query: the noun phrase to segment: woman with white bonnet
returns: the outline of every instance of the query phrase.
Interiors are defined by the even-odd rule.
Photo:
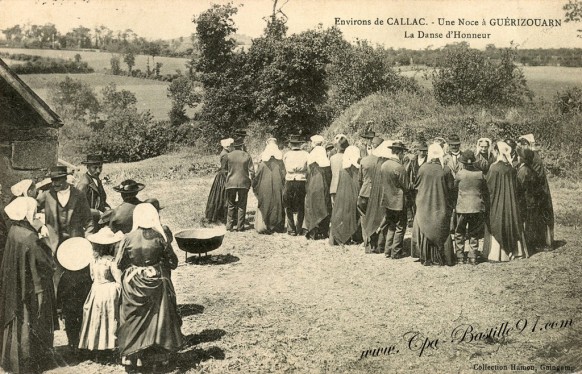
[[[232,149],[232,145],[234,141],[231,137],[220,141],[222,148],[223,148],[220,154],[220,168],[215,177],[208,197],[205,213],[205,216],[208,221],[217,223],[220,222],[224,224],[226,221],[226,213],[227,205],[226,198],[225,185],[227,173],[228,172],[226,164],[226,156]]]
[[[36,184],[30,179],[25,179],[13,185],[10,189],[12,194],[13,194],[14,198],[19,197],[29,197],[36,198],[37,193]]]
[[[305,202],[305,225],[308,239],[323,239],[328,237],[329,226],[329,222],[332,210],[330,194],[329,191],[331,179],[331,172],[330,163],[325,150],[322,146],[316,146],[310,153],[308,159],[308,165]]]
[[[535,193],[539,196],[539,201],[538,203],[541,208],[542,216],[544,225],[545,249],[548,250],[553,250],[554,234],[554,215],[552,198],[544,164],[541,158],[539,150],[535,145],[535,139],[533,134],[527,134],[519,137],[518,140],[522,149],[530,149],[533,153],[533,157],[530,162],[530,167],[537,175],[538,179],[534,185],[536,189]]]
[[[497,155],[497,161],[492,164],[486,177],[489,198],[488,207],[489,214],[485,229],[483,254],[489,261],[498,262],[505,262],[517,258],[527,257],[528,253],[516,194],[517,186],[517,173],[511,162],[511,148],[506,142],[498,142],[495,148]]]
[[[283,201],[283,189],[286,175],[285,166],[282,160],[283,156],[276,143],[276,138],[275,142],[268,140],[265,149],[261,155],[261,160],[258,165],[256,175],[252,182],[253,191],[258,200],[258,207],[255,217],[255,228],[258,233],[263,234],[268,234],[285,231],[285,213]]]
[[[163,265],[169,255],[166,235],[161,225],[156,207],[147,203],[136,205],[133,216],[133,228],[122,241],[116,257],[117,266],[123,272],[122,281],[122,293],[120,311],[120,324],[118,332],[119,351],[124,365],[137,367],[167,365],[171,354],[177,351],[183,345],[183,337],[180,329],[181,321],[177,308],[174,288],[170,278],[164,275]]]
[[[427,162],[420,167],[413,187],[417,190],[416,201],[417,211],[413,225],[411,257],[420,258],[421,263],[425,266],[436,265],[454,265],[456,261],[449,228],[453,207],[454,198],[452,191],[454,187],[454,179],[450,168],[443,163],[444,151],[440,144],[432,143],[428,149]]]
[[[357,206],[357,200],[360,188],[359,177],[359,167],[360,149],[355,146],[348,146],[344,154],[342,161],[342,167],[340,171],[336,199],[336,203],[333,207],[331,218],[329,238],[330,245],[347,244],[350,242],[361,242],[361,231]]]
[[[50,249],[42,243],[36,230],[32,225],[37,206],[36,200],[31,197],[18,197],[4,209],[12,223],[8,236],[0,272],[0,324],[1,328],[0,351],[0,366],[8,372],[23,373],[43,371],[42,365],[49,361],[53,345],[54,331],[59,328],[56,310],[53,277],[53,269],[54,265]]]

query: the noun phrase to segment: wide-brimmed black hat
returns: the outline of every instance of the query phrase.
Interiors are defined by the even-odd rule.
[[[140,191],[144,189],[146,185],[142,184],[130,179],[121,182],[118,186],[113,186],[113,190],[119,193],[135,193]]]
[[[473,164],[476,160],[476,158],[474,152],[471,150],[467,150],[463,152],[462,152],[459,158],[459,162],[465,164]]]
[[[459,137],[457,134],[454,134],[450,135],[447,141],[448,144],[451,145],[456,145],[461,144],[461,142]]]
[[[368,139],[373,139],[376,135],[374,131],[373,131],[367,130],[369,131],[365,131],[363,134],[359,135],[363,138]]]
[[[237,138],[236,138],[233,143],[232,146],[236,148],[240,148],[240,147],[244,146],[244,139],[241,137]]]
[[[239,130],[235,130],[234,134],[238,137],[240,138],[241,137],[243,138],[247,136],[247,131],[243,129],[237,129]]]
[[[88,165],[92,165],[103,164],[104,162],[103,156],[98,154],[91,154],[86,156],[86,160],[81,162],[81,164]]]
[[[404,144],[400,141],[396,141],[387,147],[393,149],[397,149],[408,150]]]
[[[49,176],[51,179],[55,179],[63,177],[65,177],[69,174],[66,166],[62,166],[58,165],[59,166],[54,166],[50,168]]]
[[[289,138],[288,142],[292,144],[301,144],[305,142],[300,135],[290,135]]]
[[[325,148],[326,150],[330,150],[334,148],[334,144],[330,142],[328,142],[327,144],[326,142]]]

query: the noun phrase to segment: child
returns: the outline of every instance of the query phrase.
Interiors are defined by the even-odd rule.
[[[112,256],[114,244],[122,240],[124,236],[120,231],[114,234],[109,227],[104,227],[98,232],[86,238],[93,243],[94,259],[90,264],[90,270],[93,281],[92,288],[83,306],[83,321],[81,330],[79,348],[93,351],[106,351],[101,353],[110,354],[116,347],[116,334],[119,321],[119,299],[121,288],[121,272],[117,267]],[[97,359],[101,355],[97,352]]]

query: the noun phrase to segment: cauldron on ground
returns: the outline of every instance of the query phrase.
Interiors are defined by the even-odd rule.
[[[204,228],[198,228],[183,230],[176,233],[174,237],[179,248],[185,252],[185,260],[187,260],[188,253],[197,254],[200,256],[203,252],[206,256],[208,252],[217,249],[222,245],[223,239],[226,232],[226,226],[216,226],[218,227]]]

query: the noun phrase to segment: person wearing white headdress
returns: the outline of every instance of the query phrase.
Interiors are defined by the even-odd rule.
[[[384,217],[377,231],[379,232],[383,227],[387,227],[387,231],[384,252],[386,258],[397,259],[405,257],[403,246],[404,237],[407,224],[406,197],[410,188],[408,178],[405,167],[402,164],[404,153],[407,149],[401,141],[395,141],[387,147],[391,150],[392,155],[383,163],[380,170],[383,188],[381,206],[384,210]]]
[[[486,177],[489,199],[488,203],[489,209],[489,215],[485,230],[483,254],[490,261],[503,262],[518,258],[528,257],[528,250],[524,234],[522,221],[519,210],[517,195],[517,174],[511,163],[511,148],[505,141],[496,143],[497,161],[492,164]]]
[[[166,235],[159,218],[158,212],[154,206],[148,203],[143,203],[135,206],[132,231],[126,235],[119,248],[116,258],[117,265],[122,272],[122,291],[118,337],[119,351],[123,365],[136,366],[144,366],[167,363],[169,354],[178,350],[183,345],[183,337],[180,329],[181,320],[177,310],[174,287],[170,278],[166,276],[163,268],[165,259],[169,256]]]
[[[235,139],[227,138],[220,141],[222,149],[219,156],[221,165],[214,179],[207,201],[205,212],[205,216],[208,221],[214,223],[219,223],[217,222],[225,223],[226,219],[227,207],[226,192],[224,187],[228,170],[226,164],[226,156],[232,149],[232,145]]]
[[[335,197],[339,180],[339,174],[342,167],[342,161],[345,151],[349,145],[347,138],[342,134],[335,136],[337,153],[330,157],[330,163],[331,167],[332,177],[330,185],[330,194],[332,203],[332,207],[335,202]]]
[[[530,149],[533,153],[533,157],[529,163],[529,167],[537,174],[537,180],[534,184],[538,198],[538,202],[542,213],[543,220],[545,227],[545,250],[553,250],[554,234],[554,215],[552,198],[550,189],[544,164],[540,154],[540,150],[535,145],[534,134],[529,134],[519,137],[520,147],[524,149]]]
[[[21,197],[19,196],[27,197],[31,197],[36,198],[36,186],[31,179],[25,179],[11,186],[10,190],[14,197]]]
[[[286,172],[283,198],[287,220],[287,233],[292,236],[303,235],[303,226],[305,214],[305,205],[306,187],[308,164],[309,153],[301,148],[304,142],[302,138],[298,135],[291,135],[289,141],[289,146],[290,150],[283,155],[283,160]]]
[[[308,159],[308,167],[306,187],[305,206],[305,227],[307,231],[307,239],[323,239],[328,237],[329,233],[329,222],[332,210],[329,188],[331,179],[331,170],[330,163],[325,150],[322,146],[316,146],[310,153]]]
[[[36,231],[32,224],[37,206],[36,200],[31,197],[17,197],[4,209],[12,223],[8,236],[0,271],[0,343],[0,365],[6,372],[25,373],[42,371],[45,364],[51,357],[54,333],[59,327],[56,311],[53,278],[53,261],[50,249],[42,244]]]
[[[253,190],[258,202],[258,206],[255,217],[255,228],[258,233],[263,234],[270,234],[276,232],[283,232],[285,229],[285,214],[283,198],[283,191],[286,173],[284,164],[282,160],[282,154],[276,143],[268,143],[261,155],[261,160],[258,165],[256,174],[252,184]]]
[[[360,182],[361,186],[358,197],[358,209],[361,219],[362,234],[366,253],[374,253],[378,251],[377,244],[378,236],[373,229],[371,233],[366,233],[366,226],[369,219],[374,220],[373,213],[380,212],[380,210],[370,206],[370,198],[372,195],[373,184],[376,179],[376,175],[380,175],[381,164],[385,161],[374,154],[375,149],[383,143],[383,139],[378,137],[374,137],[371,142],[371,149],[367,156],[363,157],[360,162]],[[374,199],[372,205],[380,205],[379,199]],[[371,216],[368,218],[368,210],[371,210]],[[375,182],[380,185],[382,182]],[[382,196],[376,193],[375,196]],[[380,219],[381,221],[381,214],[379,214]]]
[[[359,172],[360,166],[359,162],[360,154],[360,149],[355,146],[348,146],[344,154],[342,161],[342,168],[340,171],[337,192],[337,199],[336,203],[333,207],[330,225],[329,239],[331,245],[346,244],[350,242],[356,243],[361,242],[361,235],[357,205],[357,200],[360,187],[359,178]]]
[[[317,146],[323,146],[324,140],[323,136],[319,135],[314,135],[310,137],[312,148],[316,147]]]
[[[450,221],[454,206],[452,192],[454,185],[454,180],[450,168],[443,163],[444,152],[442,147],[437,143],[433,143],[428,147],[427,162],[420,167],[414,187],[417,191],[416,200],[417,211],[413,225],[411,256],[419,259],[424,266],[436,265],[454,265],[456,261],[450,234]]]

